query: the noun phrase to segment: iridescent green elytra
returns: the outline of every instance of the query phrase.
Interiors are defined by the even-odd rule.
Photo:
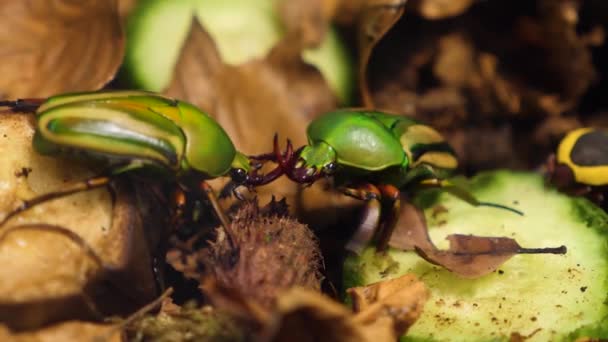
[[[237,151],[233,143],[221,126],[208,115],[191,104],[152,93],[139,91],[103,91],[99,92],[65,94],[43,99],[32,99],[0,101],[0,107],[8,107],[14,112],[27,112],[36,114],[36,128],[34,136],[34,147],[40,154],[53,155],[77,154],[105,161],[107,169],[101,175],[65,186],[61,189],[25,201],[2,220],[0,226],[15,215],[40,203],[73,193],[107,185],[114,175],[134,170],[146,169],[153,170],[156,177],[163,176],[179,185],[174,196],[173,218],[178,219],[184,215],[186,193],[206,194],[231,241],[234,234],[230,231],[227,218],[223,212],[212,189],[206,180],[227,175],[232,177],[232,190],[239,196],[235,190],[237,185],[256,186],[265,184],[277,178],[282,172],[279,167],[263,176],[257,173],[266,159],[258,158],[253,166],[248,157]]]
[[[200,180],[218,177],[227,174],[232,168],[242,169],[247,173],[250,169],[248,159],[236,150],[231,140],[221,126],[205,113],[191,104],[152,93],[137,91],[114,91],[106,92],[67,94],[50,97],[36,111],[37,127],[33,143],[37,151],[44,154],[68,153],[75,151],[103,158],[115,164],[128,163],[115,172],[145,167],[162,169],[181,179],[196,178]]]
[[[327,171],[332,172],[334,167],[338,169],[335,173],[337,178],[369,177],[401,188],[413,180],[421,180],[427,178],[443,178],[457,167],[457,159],[451,147],[435,129],[409,118],[374,111],[356,110],[338,110],[324,115],[310,124],[307,131],[309,145],[302,150],[299,156],[304,165],[316,173]]]

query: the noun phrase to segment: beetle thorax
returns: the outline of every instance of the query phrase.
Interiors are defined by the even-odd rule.
[[[306,167],[313,168],[318,169],[316,170],[322,169],[331,163],[335,162],[337,157],[336,152],[332,147],[324,142],[317,142],[313,144],[305,147],[301,152],[300,157],[304,162]]]

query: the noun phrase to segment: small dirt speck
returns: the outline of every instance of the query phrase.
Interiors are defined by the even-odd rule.
[[[533,322],[537,321],[537,318],[533,316],[534,317],[532,317],[529,319]]]
[[[432,212],[431,214],[433,218],[436,218],[439,214],[448,212],[448,210],[445,206],[441,205],[438,205],[433,207]]]
[[[500,275],[504,274],[504,271],[499,269],[498,272],[499,276]]]
[[[32,171],[32,168],[28,167],[23,167],[19,170],[15,171],[15,173],[14,173],[17,178],[22,177],[27,178]]]
[[[588,287],[586,286],[582,286],[584,287],[580,287],[580,291],[583,292],[585,292],[586,291]]]

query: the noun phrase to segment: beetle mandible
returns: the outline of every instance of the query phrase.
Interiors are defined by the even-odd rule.
[[[439,187],[476,206],[490,206],[508,210],[523,215],[520,211],[499,204],[480,202],[467,191],[446,180],[458,166],[457,158],[452,148],[436,130],[413,119],[372,110],[354,109],[340,109],[328,113],[311,122],[307,130],[308,144],[294,152],[290,140],[284,154],[279,153],[278,140],[275,135],[274,146],[275,158],[287,176],[295,182],[309,184],[325,176],[333,176],[335,184],[344,194],[368,202],[368,212],[372,205],[378,206],[380,200],[387,200],[392,209],[382,221],[384,226],[376,233],[377,223],[370,229],[367,224],[361,226],[347,248],[356,252],[363,248],[362,242],[370,241],[374,234],[378,234],[378,250],[386,249],[397,220],[400,207],[401,192],[414,193],[422,188]]]
[[[608,131],[590,127],[576,129],[568,133],[560,142],[555,154],[549,156],[547,164],[547,174],[550,182],[560,190],[573,195],[585,195],[593,201],[606,208],[606,194],[608,190]]]
[[[164,179],[176,182],[178,186],[174,198],[175,216],[182,216],[187,194],[206,195],[229,237],[233,242],[233,234],[229,229],[228,220],[219,205],[216,196],[206,180],[229,175],[234,183],[250,187],[267,184],[282,174],[279,166],[265,175],[258,174],[264,158],[252,160],[236,150],[234,144],[221,126],[207,114],[191,104],[153,93],[141,91],[101,91],[63,94],[44,99],[24,99],[12,101],[0,101],[0,107],[8,107],[11,111],[35,113],[36,121],[33,142],[36,151],[45,155],[72,155],[90,157],[103,161],[107,168],[106,172],[92,178],[70,184],[63,189],[25,201],[2,220],[0,226],[17,214],[42,202],[77,192],[108,185],[113,176],[136,170],[147,170]]]

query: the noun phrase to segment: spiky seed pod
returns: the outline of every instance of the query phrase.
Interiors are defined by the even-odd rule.
[[[254,300],[263,307],[271,308],[279,291],[295,286],[319,289],[322,277],[320,271],[322,259],[316,238],[308,227],[289,217],[286,205],[283,201],[278,202],[273,201],[261,210],[256,202],[248,202],[237,211],[231,224],[232,230],[236,235],[234,248],[219,228],[217,241],[211,244],[207,251],[205,262],[208,275],[213,276],[218,284],[238,291],[240,295]]]

